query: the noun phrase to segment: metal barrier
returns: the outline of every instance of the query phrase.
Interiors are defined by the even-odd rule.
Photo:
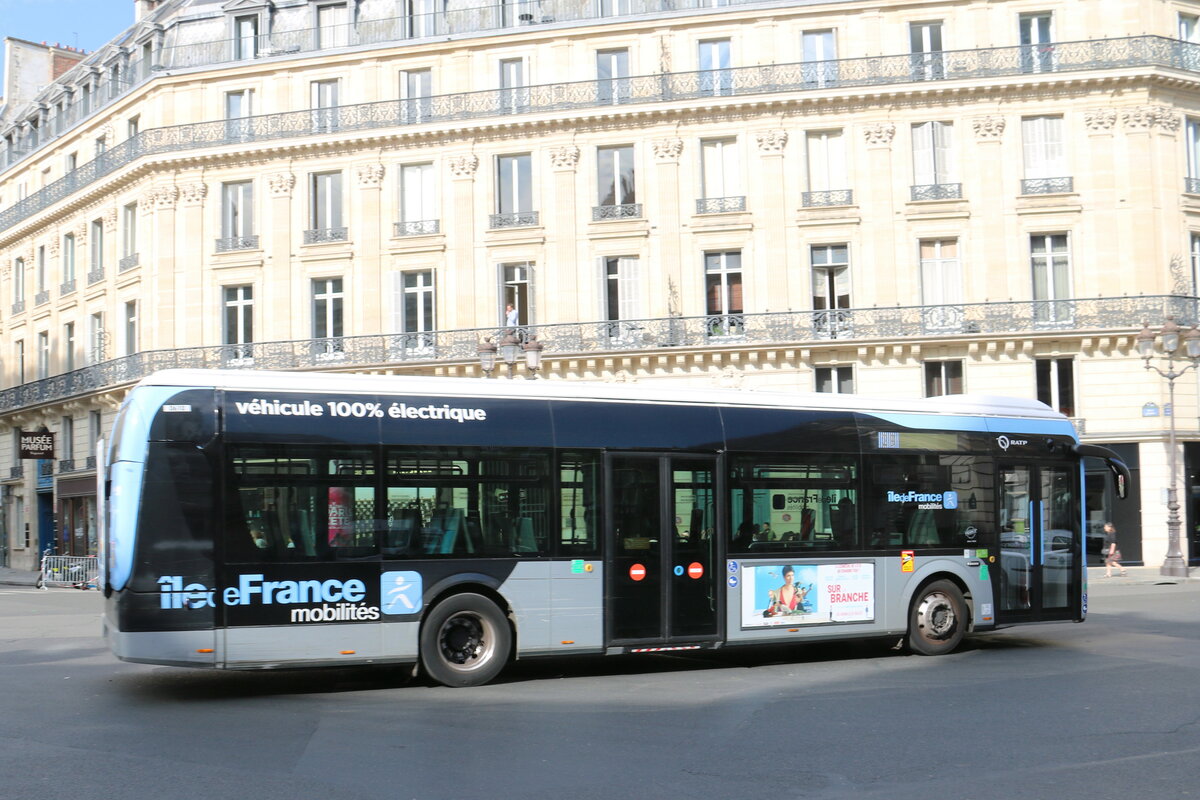
[[[51,586],[67,587],[68,586],[81,589],[98,588],[98,559],[94,556],[72,556],[44,555],[42,561],[42,568],[38,583],[39,588],[47,589]]]

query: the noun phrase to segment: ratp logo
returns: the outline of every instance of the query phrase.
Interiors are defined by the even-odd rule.
[[[1007,436],[1002,435],[997,438],[997,444],[1003,451],[1007,451],[1010,445],[1010,441]]]
[[[411,571],[388,571],[381,574],[381,584],[380,599],[382,613],[389,615],[406,615],[420,612],[423,604],[422,589],[422,579],[420,573]]]

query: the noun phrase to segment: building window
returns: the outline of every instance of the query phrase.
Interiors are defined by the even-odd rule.
[[[239,181],[223,183],[221,187],[221,237],[217,242],[217,252],[257,248],[258,244],[258,237],[254,235],[253,220],[253,181]]]
[[[127,138],[133,138],[138,135],[140,128],[140,116],[135,116],[128,119],[127,124]]]
[[[432,270],[413,270],[392,273],[393,296],[392,311],[392,329],[395,333],[412,334],[432,332],[436,329],[435,313],[434,275]],[[406,337],[404,341],[406,349],[427,347],[432,345],[432,337]]]
[[[37,333],[36,345],[37,349],[36,356],[37,361],[36,368],[36,377],[39,379],[44,379],[50,376],[50,337],[48,331],[42,331]]]
[[[629,50],[624,48],[598,51],[596,55],[597,71],[597,99],[600,104],[619,103],[629,100],[631,88],[629,80]]]
[[[313,337],[318,340],[343,337],[343,280],[339,278],[329,278],[312,280],[312,317]]]
[[[342,172],[331,172],[329,173],[315,173],[310,176],[310,230],[306,232],[305,244],[333,241],[346,241],[346,229],[343,224]]]
[[[640,320],[643,316],[641,275],[639,258],[635,257],[607,257],[602,259],[603,279],[603,318],[609,322],[608,335],[610,340],[624,342],[639,339],[640,326],[628,324],[627,320]]]
[[[737,140],[733,138],[706,140],[701,142],[701,178],[703,198],[710,205],[698,204],[698,213],[722,211],[745,211],[745,202]]]
[[[258,29],[259,19],[257,15],[237,16],[233,20],[234,34],[234,59],[239,60],[255,58],[258,53]]]
[[[432,234],[439,232],[439,216],[435,200],[435,175],[432,163],[402,165],[400,169],[400,221],[397,226],[397,235],[409,235]]]
[[[852,321],[851,313],[847,309],[851,307],[850,278],[848,258],[848,245],[844,244],[812,245],[810,251],[812,287],[812,298],[814,334],[820,338],[837,338],[848,335]]]
[[[122,355],[127,356],[135,354],[138,350],[138,306],[137,301],[126,301],[123,308],[123,343]]]
[[[1186,121],[1185,130],[1186,162],[1185,191],[1194,194],[1200,194],[1200,119],[1188,117]]]
[[[68,294],[75,290],[76,270],[76,246],[74,234],[68,233],[63,236],[61,245],[62,259],[62,285],[59,290],[61,294]]]
[[[849,183],[846,164],[844,138],[841,130],[809,131],[806,136],[806,147],[808,191],[803,194],[802,203],[805,207],[847,205],[853,202],[852,192],[847,188]]]
[[[731,43],[729,39],[702,40],[698,43],[699,93],[711,95],[728,95],[733,93],[733,74],[731,70]]]
[[[634,159],[634,150],[632,146],[597,148],[598,205],[593,217],[594,220],[636,217],[641,217],[641,210],[636,198],[636,181]]]
[[[1018,19],[1019,37],[1021,48],[1020,64],[1023,72],[1042,72],[1054,70],[1054,58],[1052,24],[1052,14],[1048,12],[1036,12],[1027,14],[1020,14]]]
[[[318,49],[344,47],[349,44],[349,16],[346,4],[320,5],[316,10],[317,24],[316,29],[317,39],[316,44]]]
[[[63,368],[64,372],[68,372],[73,371],[76,367],[76,360],[75,351],[76,347],[75,334],[75,325],[72,321],[63,325]]]
[[[400,76],[401,122],[420,122],[429,119],[432,111],[431,103],[432,91],[432,69],[427,68],[423,69],[401,71]]]
[[[91,222],[88,242],[90,255],[90,265],[89,283],[93,283],[102,278],[104,270],[104,234],[103,221],[98,219]]]
[[[499,73],[500,107],[511,113],[520,113],[528,110],[529,102],[529,93],[526,82],[524,58],[513,58],[499,60]]]
[[[77,168],[78,158],[77,153],[73,152],[68,154],[64,157],[64,173],[68,174],[72,172]]]
[[[1075,417],[1073,374],[1073,358],[1060,358],[1058,359],[1035,359],[1035,370],[1037,389],[1037,399],[1059,412],[1069,417]]]
[[[254,342],[253,303],[253,287],[249,285],[223,287],[224,316],[223,327],[223,343],[227,345],[244,346]],[[249,347],[235,348],[234,358],[240,359],[249,357]]]
[[[963,393],[963,362],[959,360],[948,360],[946,361],[929,361],[924,363],[925,385],[925,397],[931,397]]]
[[[1196,296],[1200,291],[1200,233],[1195,232],[1191,232],[1189,237],[1191,268],[1191,292],[1192,296]]]
[[[438,15],[436,9],[436,0],[404,0],[402,5],[405,25],[404,37],[409,38],[419,38],[434,35],[437,31]]]
[[[820,88],[835,84],[838,78],[836,45],[833,29],[806,31],[802,33],[801,47],[803,66],[803,78],[806,88]]]
[[[93,410],[89,412],[88,442],[89,446],[89,453],[95,453],[96,448],[102,437],[102,412],[98,410]]]
[[[224,98],[224,104],[226,135],[230,141],[244,141],[250,138],[253,100],[253,90],[246,89],[236,91],[226,92]]]
[[[706,333],[711,337],[742,335],[744,325],[743,285],[741,251],[725,251],[704,253],[706,304]]]
[[[919,241],[919,251],[921,282],[922,312],[924,326],[927,331],[956,331],[963,329],[963,283],[961,262],[959,256],[959,244],[957,239],[932,239]]]
[[[838,366],[836,367],[819,367],[815,369],[815,391],[823,393],[854,394],[853,366]]]
[[[311,83],[311,106],[312,131],[316,133],[329,132],[337,129],[338,125],[339,85],[341,81],[337,79],[315,81]]]
[[[62,416],[60,424],[60,440],[59,445],[60,459],[70,462],[74,460],[74,418],[71,416]]]
[[[961,198],[961,189],[955,178],[952,146],[953,138],[953,127],[951,123],[934,121],[912,125],[912,137],[914,180],[912,190],[912,201]]]
[[[1024,176],[1022,184],[1022,194],[1046,194],[1072,191],[1073,187],[1071,179],[1068,175],[1063,137],[1063,118],[1058,116],[1025,117],[1022,121]]]
[[[26,375],[25,352],[25,345],[24,340],[16,340],[14,343],[14,367],[16,382],[18,384],[24,384]]]
[[[13,273],[13,314],[19,313],[24,310],[26,288],[25,290],[25,263],[23,258],[17,258],[14,260]]]
[[[137,228],[137,216],[138,206],[136,202],[122,206],[122,258],[119,266],[121,270],[132,268],[138,263]]]
[[[103,312],[95,312],[89,316],[89,356],[91,364],[98,364],[106,360],[107,342],[107,334],[105,329]]]
[[[499,269],[500,290],[499,294],[500,302],[498,313],[501,326],[511,323],[510,307],[515,314],[517,324],[522,325],[532,324],[534,317],[533,291],[534,265],[530,262],[500,264]]]
[[[35,290],[38,296],[38,302],[44,302],[43,298],[47,289],[47,278],[46,249],[44,245],[37,247],[35,265]]]
[[[1071,299],[1070,256],[1068,235],[1064,233],[1054,234],[1037,234],[1030,237],[1031,262],[1035,321],[1042,323],[1069,323],[1072,318]]]
[[[932,80],[944,78],[942,25],[940,21],[910,23],[911,76],[915,80]]]
[[[496,212],[491,221],[491,228],[538,224],[537,214],[533,211],[532,192],[532,169],[531,156],[527,154],[497,156],[496,165]]]

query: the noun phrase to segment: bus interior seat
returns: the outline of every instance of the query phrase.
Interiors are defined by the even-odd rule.
[[[529,517],[519,517],[516,519],[514,552],[522,552],[531,553],[539,550],[534,534],[533,527],[533,520]]]
[[[461,543],[464,544],[468,553],[478,553],[485,552],[487,548],[484,541],[480,522],[476,514],[470,514],[465,517],[463,530],[464,534]]]

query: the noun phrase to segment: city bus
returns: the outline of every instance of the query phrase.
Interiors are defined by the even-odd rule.
[[[949,654],[968,634],[1023,623],[1085,619],[1083,456],[1105,459],[1122,494],[1129,472],[1113,451],[1079,442],[1071,421],[1036,401],[962,395],[911,401],[840,395],[522,380],[175,370],[152,375],[130,390],[117,415],[103,470],[105,635],[115,656],[131,662],[230,669],[396,664],[451,687],[484,684],[514,659],[571,654],[653,653],[892,636],[918,654]]]

